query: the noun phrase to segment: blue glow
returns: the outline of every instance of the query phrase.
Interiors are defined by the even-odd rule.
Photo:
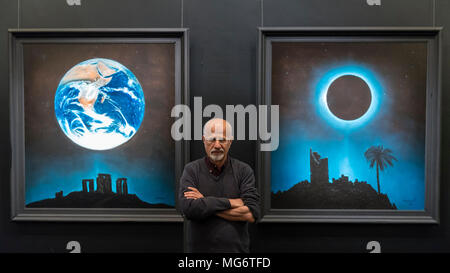
[[[26,168],[27,179],[26,184],[25,203],[27,204],[44,199],[56,197],[54,193],[62,190],[64,196],[74,191],[81,191],[83,187],[81,183],[82,179],[96,179],[99,173],[106,173],[111,175],[113,192],[116,188],[116,179],[120,177],[124,177],[128,179],[128,193],[137,195],[142,201],[154,204],[163,203],[171,206],[175,206],[174,171],[172,164],[167,165],[161,162],[147,158],[131,157],[124,159],[124,155],[116,154],[88,153],[79,156],[77,162],[69,157],[61,157],[56,160],[52,157],[34,156],[27,157]]]
[[[390,93],[394,90],[393,86],[380,75],[383,71],[376,70],[372,71],[369,66],[353,63],[337,63],[316,68],[312,71],[310,81],[306,90],[299,90],[295,97],[303,100],[301,106],[301,115],[280,115],[280,140],[279,148],[271,154],[271,192],[286,191],[299,182],[306,181],[310,182],[310,162],[309,153],[310,149],[319,153],[322,158],[328,158],[329,182],[333,179],[337,179],[343,175],[348,176],[350,181],[366,181],[373,189],[377,190],[377,176],[375,168],[371,168],[364,155],[364,153],[370,146],[379,145],[390,148],[397,159],[392,166],[379,173],[381,193],[388,195],[390,202],[395,204],[398,210],[423,210],[425,203],[425,165],[424,158],[425,150],[422,137],[409,134],[408,131],[396,130],[390,130],[386,126],[399,118],[394,115],[392,97]],[[357,119],[348,121],[336,117],[329,109],[326,99],[327,91],[335,79],[346,75],[350,75],[358,77],[365,81],[370,89],[372,100],[370,107],[364,115]],[[416,121],[400,120],[409,124],[412,128],[419,125]],[[296,104],[288,104],[287,107],[296,107]]]
[[[383,93],[383,88],[372,71],[364,67],[357,65],[347,65],[335,68],[327,72],[319,81],[316,86],[314,100],[313,104],[315,104],[320,115],[336,129],[344,129],[349,130],[358,128],[368,123],[378,110],[381,103],[381,96]],[[337,117],[331,112],[328,106],[327,99],[326,99],[328,90],[331,84],[338,78],[347,75],[355,76],[360,78],[366,82],[370,89],[372,100],[369,108],[364,115],[354,120],[344,120]]]
[[[322,158],[328,158],[329,180],[337,179],[342,175],[348,176],[350,181],[365,181],[377,190],[376,168],[370,168],[364,156],[364,152],[375,143],[382,143],[387,147],[395,147],[394,154],[398,160],[390,167],[379,173],[380,177],[381,192],[388,195],[390,201],[396,205],[399,210],[424,210],[424,182],[425,176],[424,167],[424,151],[422,147],[416,147],[406,150],[401,146],[407,146],[401,138],[391,137],[380,138],[374,131],[370,130],[368,135],[359,133],[344,140],[334,137],[323,139],[311,139],[303,134],[311,128],[310,124],[303,123],[295,129],[287,127],[282,129],[279,148],[271,154],[271,192],[285,191],[301,181],[310,181],[309,149],[319,153]],[[347,147],[346,142],[353,145]]]

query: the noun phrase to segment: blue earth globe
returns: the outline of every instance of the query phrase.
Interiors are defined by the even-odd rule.
[[[138,80],[130,70],[121,64],[113,60],[100,58],[85,60],[71,68],[62,78],[56,91],[54,103],[56,119],[65,135],[75,143],[85,148],[95,150],[105,150],[112,149],[130,140],[136,133],[139,128],[144,116],[145,106],[145,100],[142,88]]]

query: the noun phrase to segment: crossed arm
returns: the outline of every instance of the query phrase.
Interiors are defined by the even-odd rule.
[[[244,205],[243,200],[239,198],[235,199],[228,199],[231,205],[231,209],[229,209],[217,212],[216,215],[230,221],[247,221],[251,223],[255,221],[253,215],[248,207]],[[192,187],[188,187],[189,191],[184,192],[184,197],[187,199],[198,199],[204,197],[196,188]]]

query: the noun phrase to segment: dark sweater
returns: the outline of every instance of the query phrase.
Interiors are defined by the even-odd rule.
[[[229,221],[215,215],[216,212],[232,208],[228,199],[241,198],[246,206],[248,207],[256,221],[260,218],[260,197],[255,186],[255,179],[253,171],[249,165],[236,159],[232,158],[228,156],[228,161],[224,166],[220,174],[216,176],[209,171],[204,158],[188,163],[185,167],[180,181],[179,194],[179,200],[180,208],[186,220],[187,252],[222,252],[226,253],[237,252],[249,252],[249,244],[248,223],[243,221]],[[186,187],[193,187],[197,189],[203,194],[204,198],[195,199],[185,199],[184,192],[190,190]]]

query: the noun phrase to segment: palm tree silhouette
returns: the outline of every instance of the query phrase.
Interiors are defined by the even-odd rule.
[[[370,162],[370,168],[373,168],[374,165],[376,165],[377,176],[377,180],[378,194],[380,194],[379,170],[383,171],[384,169],[388,167],[388,165],[393,166],[393,160],[397,161],[397,159],[392,155],[392,151],[390,149],[386,149],[381,145],[377,146],[372,146],[368,149],[365,151],[364,155],[367,161]]]

